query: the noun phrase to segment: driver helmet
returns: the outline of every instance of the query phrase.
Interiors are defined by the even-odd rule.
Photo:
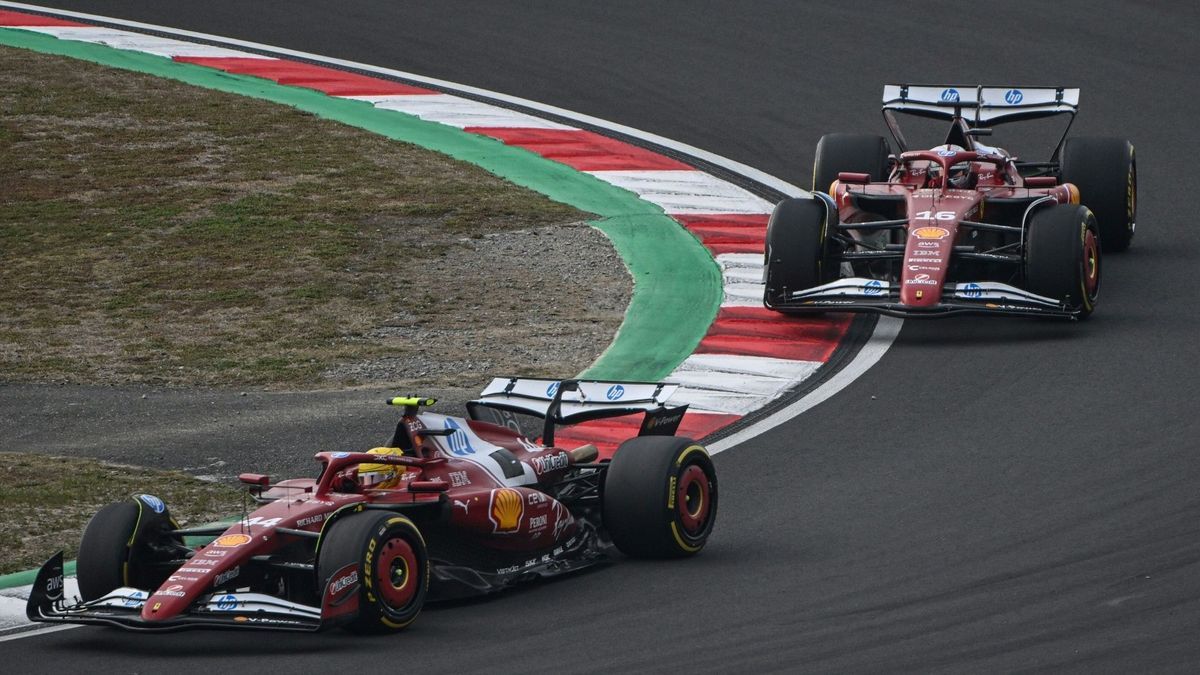
[[[400,482],[405,472],[405,466],[376,463],[363,463],[358,466],[357,479],[360,487],[371,489],[383,489],[396,487]],[[403,456],[403,451],[396,447],[378,447],[368,450],[368,454],[379,455]]]
[[[951,188],[962,189],[969,188],[972,174],[971,167],[971,163],[966,161],[953,164],[949,167],[948,183]],[[964,147],[952,144],[947,144],[935,147],[934,150],[941,151],[964,152],[966,149]]]

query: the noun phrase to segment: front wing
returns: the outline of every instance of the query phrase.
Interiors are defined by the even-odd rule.
[[[323,621],[321,609],[291,602],[261,593],[215,593],[200,599],[184,614],[162,621],[146,621],[141,617],[142,610],[151,597],[149,591],[123,586],[95,600],[68,602],[64,595],[63,555],[59,552],[44,564],[37,574],[26,608],[27,619],[36,622],[107,625],[143,632],[165,632],[196,628],[241,629],[246,628],[312,632],[329,628],[332,622]]]
[[[942,301],[924,308],[900,303],[898,285],[886,281],[856,277],[841,279],[809,289],[793,292],[785,302],[769,305],[770,309],[786,313],[852,312],[857,313],[875,313],[904,318],[933,318],[967,314],[1062,318],[1078,319],[1078,312],[1070,310],[1062,302],[998,282],[951,282],[943,286]]]

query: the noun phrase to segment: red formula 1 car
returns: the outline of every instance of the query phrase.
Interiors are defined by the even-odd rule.
[[[179,529],[161,499],[145,494],[102,508],[87,525],[76,562],[80,599],[64,599],[61,551],[40,569],[26,608],[32,621],[103,624],[156,632],[195,627],[319,630],[340,625],[363,633],[402,629],[414,620],[426,600],[492,592],[520,581],[574,571],[607,560],[613,548],[638,557],[681,557],[700,552],[712,531],[717,511],[717,481],[709,453],[694,441],[673,436],[686,408],[662,405],[677,387],[663,384],[497,378],[468,409],[470,420],[420,411],[433,400],[408,397],[390,400],[404,411],[388,446],[367,452],[323,452],[316,455],[323,468],[318,478],[292,479],[270,485],[267,476],[242,474],[260,507],[230,526]],[[567,450],[553,445],[555,425],[632,413],[645,413],[641,434],[624,442],[609,461],[598,461],[594,445]],[[540,442],[533,442],[519,431],[516,413],[543,417]],[[192,537],[208,537],[209,544],[188,545]]]
[[[1048,162],[1026,162],[977,140],[993,131],[987,125],[1061,115],[1073,120],[1078,105],[1079,89],[964,86],[887,85],[884,92],[883,114],[901,152],[894,156],[882,136],[828,133],[817,145],[812,197],[781,201],[770,218],[766,243],[764,304],[785,313],[836,311],[880,313],[904,317],[932,317],[971,313],[1083,319],[1092,312],[1100,289],[1101,251],[1112,252],[1127,249],[1134,234],[1136,207],[1136,168],[1132,144],[1122,139],[1090,137],[1068,138],[1065,131]],[[896,112],[950,121],[945,143],[927,150],[909,150],[896,119]]]

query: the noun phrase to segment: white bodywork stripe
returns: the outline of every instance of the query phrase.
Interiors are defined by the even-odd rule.
[[[530,485],[537,482],[537,476],[528,464],[521,462],[522,475],[510,478],[506,476],[502,467],[490,454],[504,449],[480,438],[463,422],[454,421],[459,431],[450,436],[428,436],[449,456],[470,462],[482,468],[501,484],[510,487]],[[447,429],[447,416],[430,413],[422,413],[422,420],[432,429]]]

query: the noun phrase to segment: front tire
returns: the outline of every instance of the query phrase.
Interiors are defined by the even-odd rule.
[[[776,206],[770,218],[767,229],[764,274],[764,306],[774,309],[785,303],[793,292],[814,287],[836,278],[837,266],[826,259],[827,222],[828,214],[826,206],[816,197],[808,199],[785,199]]]
[[[888,175],[890,150],[887,142],[882,136],[866,134],[830,133],[822,136],[816,147],[814,165],[812,192],[823,192],[828,190],[840,172],[868,173],[872,182],[887,181]]]
[[[624,441],[614,455],[605,477],[603,497],[603,524],[617,548],[630,557],[655,558],[685,557],[699,552],[705,545],[715,523],[717,512],[717,479],[711,459],[704,447],[689,439],[670,436],[643,436]]]
[[[107,505],[99,510],[91,519],[85,528],[79,549],[76,572],[81,598],[86,601],[95,600],[120,587],[127,585],[126,570],[130,549],[129,544],[136,527],[139,511],[137,504],[127,501]]]
[[[1087,207],[1073,205],[1056,205],[1038,211],[1031,217],[1026,236],[1025,269],[1027,291],[1062,301],[1078,319],[1085,319],[1092,313],[1098,296],[1100,280],[1101,248],[1096,219]]]
[[[1061,163],[1061,181],[1075,185],[1079,191],[1081,203],[1091,209],[1095,217],[1104,252],[1118,252],[1126,250],[1130,245],[1135,232],[1137,196],[1137,178],[1134,148],[1127,140],[1107,137],[1078,137],[1068,139],[1063,148]]]
[[[78,553],[76,574],[81,598],[86,601],[99,598],[120,587],[131,587],[150,591],[162,584],[170,573],[168,568],[160,563],[175,557],[174,547],[182,547],[182,540],[167,533],[176,526],[162,500],[152,495],[141,494],[131,500],[110,504],[100,509],[90,520],[84,530]]]
[[[397,631],[405,628],[414,621],[422,609],[429,586],[429,559],[424,540],[415,524],[406,517],[395,513],[369,510],[348,515],[333,522],[321,543],[318,555],[318,570],[322,588],[329,584],[333,574],[349,565],[358,564],[359,591],[359,613],[346,627],[353,632],[374,633]]]

